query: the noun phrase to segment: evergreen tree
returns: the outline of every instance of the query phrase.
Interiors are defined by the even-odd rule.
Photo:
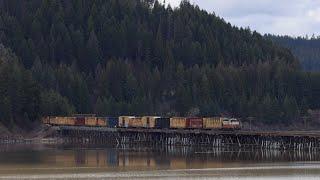
[[[40,104],[41,110],[41,115],[49,116],[62,115],[70,115],[75,112],[75,110],[73,106],[71,105],[70,104],[66,98],[57,93],[52,90],[48,90],[50,91],[45,91],[41,93],[41,100]]]
[[[74,113],[89,113],[94,112],[102,116],[111,115],[137,114],[218,116],[222,114],[243,118],[252,117],[267,124],[298,122],[300,115],[305,115],[308,109],[320,109],[320,74],[316,72],[311,73],[302,71],[297,60],[288,49],[279,46],[261,35],[248,29],[234,27],[215,15],[202,10],[184,0],[179,7],[174,9],[155,0],[129,0],[91,1],[78,0],[66,1],[42,1],[32,0],[20,2],[19,8],[9,0],[4,0],[0,5],[1,13],[0,52],[0,121],[9,126],[19,125],[37,120],[40,116],[53,115],[66,115]],[[296,56],[300,58],[303,67],[307,70],[315,71],[310,67],[316,67],[318,38],[288,40],[288,47],[297,43],[304,53],[295,50],[297,45],[291,48]],[[309,61],[300,57],[307,54],[307,59],[314,59]]]
[[[94,31],[92,30],[90,33],[90,35],[86,46],[87,50],[87,60],[86,58],[87,63],[83,65],[87,65],[90,69],[87,70],[94,70],[99,62],[101,61],[101,57],[100,50],[99,42],[96,35]]]
[[[283,103],[284,114],[284,118],[287,122],[291,122],[297,119],[295,118],[298,118],[299,114],[299,109],[296,101],[295,98],[286,96]]]

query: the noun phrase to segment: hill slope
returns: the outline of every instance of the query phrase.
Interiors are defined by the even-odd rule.
[[[28,1],[10,0],[1,0],[0,5],[0,41],[6,48],[1,49],[4,53],[12,50],[18,58],[13,58],[15,63],[20,65],[18,70],[30,74],[30,79],[19,83],[28,82],[35,85],[21,86],[22,90],[12,93],[6,84],[6,76],[12,75],[10,82],[20,80],[15,74],[0,68],[0,87],[3,93],[0,102],[0,113],[11,115],[0,120],[5,124],[11,124],[15,122],[22,124],[27,120],[33,120],[42,115],[60,115],[74,113],[89,113],[94,112],[99,115],[142,114],[177,115],[218,115],[222,113],[243,117],[253,116],[266,123],[290,122],[295,120],[309,108],[320,108],[319,93],[319,75],[299,72],[298,63],[289,50],[280,47],[265,39],[259,34],[248,29],[240,29],[231,25],[213,14],[209,14],[185,1],[176,9],[165,7],[156,1],[124,0],[112,0],[108,1],[96,0],[44,1],[32,0]],[[15,99],[24,91],[29,98]],[[20,110],[16,110],[19,104]]]
[[[275,42],[274,43],[279,45],[285,47],[289,48],[298,59],[299,59],[303,69],[307,71],[320,71],[320,40],[318,36],[318,38],[312,37],[311,39],[299,37],[298,38],[294,38],[287,36],[276,36],[268,35],[265,37],[271,40]]]

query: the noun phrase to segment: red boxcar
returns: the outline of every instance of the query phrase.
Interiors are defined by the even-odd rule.
[[[187,118],[187,123],[186,121],[187,127],[187,128],[194,129],[202,128],[203,127],[203,123],[202,118],[193,117],[191,118]]]
[[[76,117],[75,125],[78,126],[85,126],[85,117]]]

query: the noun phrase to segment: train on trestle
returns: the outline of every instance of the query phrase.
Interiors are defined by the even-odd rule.
[[[134,116],[105,117],[97,117],[93,114],[76,114],[70,117],[53,117],[49,116],[42,119],[42,123],[54,126],[74,126],[97,127],[120,128],[136,128],[159,129],[193,129],[216,130],[241,130],[241,124],[240,120],[236,118],[220,117],[171,117],[149,116],[144,116],[140,117]]]

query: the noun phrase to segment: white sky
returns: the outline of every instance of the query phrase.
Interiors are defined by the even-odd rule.
[[[302,36],[315,34],[316,35],[320,35],[320,0],[189,0],[193,4],[197,4],[201,9],[205,9],[209,12],[215,12],[219,16],[234,25],[244,27],[250,27],[250,29],[255,30],[263,34],[266,33],[295,36]],[[166,3],[170,3],[174,7],[178,6],[181,0],[166,0]]]

